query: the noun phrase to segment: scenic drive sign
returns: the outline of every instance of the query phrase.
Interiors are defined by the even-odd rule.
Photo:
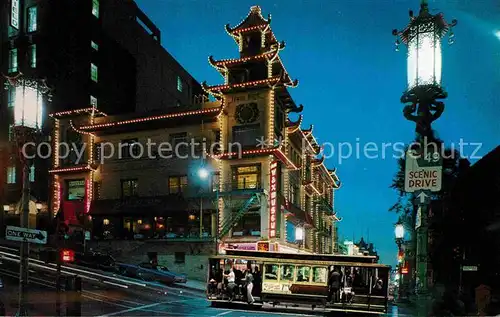
[[[437,152],[431,152],[420,155],[412,150],[406,152],[405,169],[405,192],[426,191],[436,192],[441,190],[442,182],[442,156]]]
[[[43,244],[47,244],[47,232],[45,231],[20,227],[10,226],[6,226],[6,239],[14,241],[26,241],[32,243]]]

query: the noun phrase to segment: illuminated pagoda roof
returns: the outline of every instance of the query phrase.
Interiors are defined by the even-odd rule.
[[[135,130],[140,129],[150,129],[155,126],[164,127],[170,123],[173,125],[188,124],[202,120],[215,120],[222,110],[221,106],[199,109],[195,109],[187,107],[176,108],[172,108],[171,111],[154,114],[152,113],[139,113],[102,117],[96,117],[93,123],[86,121],[80,121],[78,125],[74,129],[84,132],[108,132],[115,133],[118,131],[126,130],[130,128]],[[82,110],[81,114],[85,113]]]
[[[209,63],[222,75],[227,79],[228,74],[232,71],[241,70],[242,67],[252,67],[261,63],[264,65],[273,65],[268,71],[267,78],[259,78],[245,82],[231,83],[230,81],[220,85],[209,86],[205,83],[202,84],[203,89],[217,98],[222,98],[222,94],[239,89],[245,89],[258,88],[268,86],[274,87],[276,95],[282,102],[285,111],[290,112],[301,112],[303,107],[297,107],[286,88],[290,87],[292,88],[298,86],[298,80],[293,80],[289,75],[285,68],[278,53],[285,48],[285,42],[278,42],[270,26],[270,16],[267,20],[262,16],[262,12],[260,6],[252,6],[247,16],[236,27],[230,27],[229,23],[225,27],[226,31],[235,41],[240,47],[240,58],[215,60],[213,56],[208,57]],[[262,46],[254,46],[255,50],[247,51],[247,49],[241,49],[246,37],[248,36],[262,40]]]
[[[94,117],[104,117],[108,115],[94,107],[87,107],[89,108],[84,108],[72,110],[63,111],[49,114],[50,117],[57,119],[73,117],[82,115],[83,114],[94,115]]]
[[[226,30],[229,34],[233,34],[245,32],[257,29],[263,29],[269,26],[271,21],[271,15],[269,14],[267,20],[262,16],[262,12],[260,6],[251,6],[250,11],[244,20],[243,20],[236,26],[231,28],[229,24],[225,25]]]

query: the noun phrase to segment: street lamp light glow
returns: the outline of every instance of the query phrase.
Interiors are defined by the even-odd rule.
[[[15,86],[15,98],[14,117],[14,121],[16,126],[21,126],[31,128],[37,130],[41,128],[42,124],[42,116],[43,106],[42,95],[36,87],[32,87],[25,84],[26,85]]]
[[[205,168],[200,168],[200,170],[198,172],[199,177],[203,179],[207,179],[209,175],[209,173],[207,169]]]
[[[402,239],[404,236],[404,228],[403,224],[399,223],[395,225],[395,235],[396,239]]]
[[[433,22],[430,22],[424,27],[415,28],[410,31],[410,38],[408,42],[407,70],[408,82],[408,91],[418,86],[430,85],[441,86],[441,80],[442,59],[441,50],[441,39],[437,31]]]
[[[304,232],[303,228],[299,227],[297,228],[295,228],[295,240],[298,241],[302,241],[304,238]]]

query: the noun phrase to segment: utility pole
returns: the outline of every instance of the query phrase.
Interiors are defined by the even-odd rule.
[[[29,243],[24,239],[21,244],[20,255],[20,268],[19,291],[19,306],[17,316],[28,316],[27,312],[26,303],[26,293],[28,281],[28,267],[29,247]],[[22,208],[21,221],[20,226],[24,228],[29,228],[29,205],[30,197],[29,166],[29,162],[25,157],[22,161],[24,166],[23,167]]]

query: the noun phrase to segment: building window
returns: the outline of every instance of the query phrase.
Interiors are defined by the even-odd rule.
[[[37,6],[33,6],[28,8],[28,21],[27,32],[29,33],[37,31]]]
[[[85,181],[84,179],[81,179],[77,180],[68,180],[66,184],[67,184],[67,193],[66,198],[68,201],[79,200],[83,200],[85,197]]]
[[[13,124],[9,124],[8,139],[9,141],[13,141],[14,139],[14,126]]]
[[[37,64],[37,49],[36,44],[34,44],[29,46],[29,59],[30,67],[32,68],[36,68]]]
[[[33,163],[30,167],[29,176],[29,180],[30,182],[34,182],[35,180],[35,166]]]
[[[96,50],[97,52],[98,50],[98,44],[96,42],[92,41],[91,40],[91,45],[92,49]]]
[[[16,91],[15,87],[9,86],[7,94],[8,94],[8,107],[10,108],[14,108],[16,95]]]
[[[9,166],[7,169],[7,183],[10,184],[15,184],[16,182],[16,167],[14,166]]]
[[[232,172],[233,188],[240,189],[255,189],[260,187],[260,165],[254,165],[252,166],[246,166],[232,167]]]
[[[170,176],[169,179],[169,193],[172,194],[180,193],[184,192],[187,187],[188,182],[187,181],[187,176]]]
[[[109,219],[105,218],[103,220],[103,225],[109,225],[110,223]]]
[[[8,63],[8,72],[10,73],[17,72],[18,70],[18,53],[17,48],[16,48],[9,50]]]
[[[174,253],[175,257],[175,263],[181,264],[185,263],[185,257],[186,253],[184,252],[176,252]]]
[[[137,179],[131,179],[129,180],[121,180],[121,194],[122,198],[131,197],[137,196],[137,191],[138,183]]]
[[[92,14],[97,18],[99,18],[99,0],[92,0]]]
[[[243,148],[244,147],[256,146],[258,138],[262,135],[260,132],[260,124],[252,124],[254,125],[236,126],[233,127],[233,143],[238,144]]]
[[[91,95],[90,98],[90,105],[95,108],[97,108],[97,98]]]
[[[95,64],[91,63],[91,78],[94,82],[98,82],[98,68]]]
[[[183,84],[182,80],[180,76],[177,76],[177,90],[180,92],[184,91],[183,90]]]

